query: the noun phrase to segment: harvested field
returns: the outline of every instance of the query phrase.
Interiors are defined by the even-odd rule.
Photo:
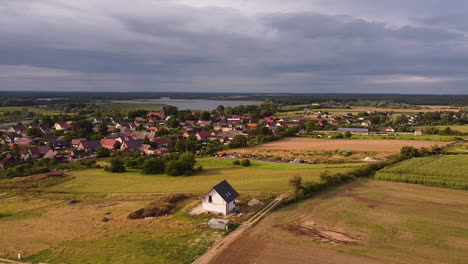
[[[311,199],[284,207],[274,212],[231,244],[229,250],[223,251],[210,262],[218,264],[255,263],[275,264],[286,263],[348,263],[352,264],[383,263],[425,263],[429,264],[448,263],[459,264],[466,263],[468,256],[468,195],[467,191],[444,189],[408,184],[367,180],[361,180],[322,193]]]
[[[287,138],[277,141],[241,150],[238,152],[247,152],[250,150],[266,150],[270,151],[281,150],[308,150],[312,151],[316,150],[329,151],[341,150],[363,152],[376,152],[399,153],[402,147],[407,146],[412,146],[417,148],[426,147],[428,148],[434,145],[443,146],[447,145],[449,142],[435,141],[400,140],[363,140],[353,139],[349,140],[341,139],[319,139],[295,137],[293,138]]]

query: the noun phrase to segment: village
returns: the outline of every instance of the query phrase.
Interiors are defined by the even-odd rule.
[[[161,156],[174,152],[188,151],[210,156],[221,153],[230,148],[241,148],[271,141],[287,136],[308,135],[317,135],[324,138],[348,138],[354,135],[415,135],[432,134],[433,130],[423,131],[422,125],[428,124],[426,113],[408,114],[397,114],[393,112],[380,112],[370,111],[358,113],[335,114],[323,111],[313,111],[307,108],[298,117],[284,118],[279,115],[271,116],[261,116],[248,114],[240,115],[216,115],[217,120],[213,121],[213,112],[194,113],[183,119],[168,114],[164,105],[159,111],[145,112],[145,116],[126,117],[123,122],[116,122],[111,116],[104,118],[89,117],[88,120],[68,121],[45,124],[39,121],[29,124],[11,125],[0,130],[1,135],[2,157],[0,168],[38,159],[50,159],[61,163],[70,161],[109,156],[112,152],[127,153],[140,153],[151,156]],[[461,112],[447,112],[448,118],[453,121],[466,122],[466,115]],[[457,131],[449,130],[439,131],[439,134],[456,135]]]

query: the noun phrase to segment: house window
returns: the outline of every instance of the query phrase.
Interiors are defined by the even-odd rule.
[[[212,196],[210,196],[212,195],[208,196],[208,202],[211,203],[212,203]]]

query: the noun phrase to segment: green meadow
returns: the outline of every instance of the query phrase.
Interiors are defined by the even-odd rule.
[[[334,172],[344,172],[361,164],[338,164],[332,165],[310,164],[290,164],[259,162],[253,161],[250,168],[232,164],[233,159],[208,158],[210,159],[198,159],[197,164],[203,166],[203,171],[195,175],[174,177],[163,174],[159,175],[141,175],[140,170],[130,169],[124,173],[113,173],[107,172],[102,169],[93,169],[71,172],[72,180],[53,186],[47,190],[54,191],[85,193],[168,193],[172,192],[201,193],[206,191],[219,182],[225,179],[240,192],[284,192],[289,190],[288,182],[292,175],[301,175],[305,181],[319,181],[320,174],[326,170]]]

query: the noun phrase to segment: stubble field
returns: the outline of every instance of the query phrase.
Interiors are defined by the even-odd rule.
[[[344,150],[360,152],[376,152],[399,153],[402,147],[407,146],[412,146],[418,148],[424,147],[428,148],[434,145],[443,146],[447,145],[450,142],[438,141],[429,141],[407,140],[365,139],[366,140],[354,139],[349,140],[343,139],[319,139],[296,137],[290,137],[292,138],[287,138],[273,142],[241,150],[239,151],[260,150],[270,151],[281,150],[318,150],[327,151]]]

